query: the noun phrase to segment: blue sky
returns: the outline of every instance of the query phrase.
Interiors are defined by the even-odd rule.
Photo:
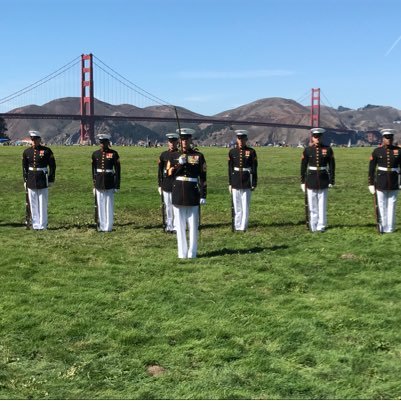
[[[212,115],[262,98],[279,97],[309,101],[311,87],[321,87],[323,104],[335,107],[342,106],[356,108],[371,104],[391,106],[401,109],[401,1],[395,0],[126,0],[0,0],[1,12],[2,61],[0,65],[0,99],[51,73],[83,53],[91,53],[128,79],[153,94],[171,103],[205,115]]]

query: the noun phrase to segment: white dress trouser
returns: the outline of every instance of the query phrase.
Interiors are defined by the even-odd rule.
[[[385,233],[389,233],[393,232],[395,228],[396,216],[396,206],[397,202],[398,190],[394,190],[384,191],[377,190],[377,198],[382,227],[382,231]]]
[[[174,219],[177,236],[178,254],[178,258],[196,258],[197,252],[198,231],[199,219],[199,206],[177,206],[173,205],[174,215]],[[188,248],[186,233],[186,227],[188,224],[189,240],[189,246]]]
[[[48,188],[38,189],[28,189],[28,195],[30,204],[32,224],[32,229],[38,230],[47,229],[48,219]]]
[[[174,221],[174,216],[172,200],[172,193],[170,192],[163,191],[164,209],[165,214],[166,218],[166,231],[171,231],[175,230]]]
[[[249,216],[249,212],[251,196],[251,189],[232,189],[232,192],[235,216],[234,223],[235,230],[239,230],[244,231],[248,228]]]
[[[308,187],[307,192],[309,209],[310,217],[310,229],[312,232],[324,230],[326,228],[327,220],[327,209],[328,189],[309,189]]]
[[[97,190],[96,188],[96,192],[98,211],[99,227],[99,231],[109,232],[112,231],[113,226],[114,212],[114,189],[104,190]]]

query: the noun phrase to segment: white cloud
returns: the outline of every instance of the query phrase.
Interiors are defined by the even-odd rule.
[[[178,72],[178,77],[182,79],[250,79],[272,77],[284,76],[295,75],[294,71],[284,70],[249,70],[247,71],[182,71]]]

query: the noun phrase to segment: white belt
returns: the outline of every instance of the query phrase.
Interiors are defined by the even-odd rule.
[[[101,172],[108,173],[113,173],[115,172],[111,169],[96,169],[96,172],[101,173]]]
[[[182,181],[193,182],[198,182],[198,179],[196,178],[189,177],[183,176],[180,176],[176,177],[176,180]]]
[[[318,171],[327,171],[327,167],[326,166],[318,167],[313,166],[309,166],[308,168],[309,170]]]
[[[378,167],[378,170],[382,171],[393,172],[398,172],[399,174],[400,170],[399,168],[390,168],[382,167]]]
[[[234,171],[245,171],[251,173],[252,169],[251,171],[251,168],[242,168],[234,167]]]
[[[46,173],[47,173],[48,169],[47,171],[47,168],[41,168],[33,167],[29,167],[29,170],[32,171],[36,172],[37,171],[42,171]]]

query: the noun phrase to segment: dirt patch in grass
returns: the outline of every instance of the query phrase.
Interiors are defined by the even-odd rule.
[[[350,253],[346,253],[342,255],[341,254],[341,259],[348,260],[354,260],[359,258],[354,254]]]
[[[166,371],[166,369],[159,365],[149,365],[147,368],[147,373],[151,376],[159,376],[163,375]]]

